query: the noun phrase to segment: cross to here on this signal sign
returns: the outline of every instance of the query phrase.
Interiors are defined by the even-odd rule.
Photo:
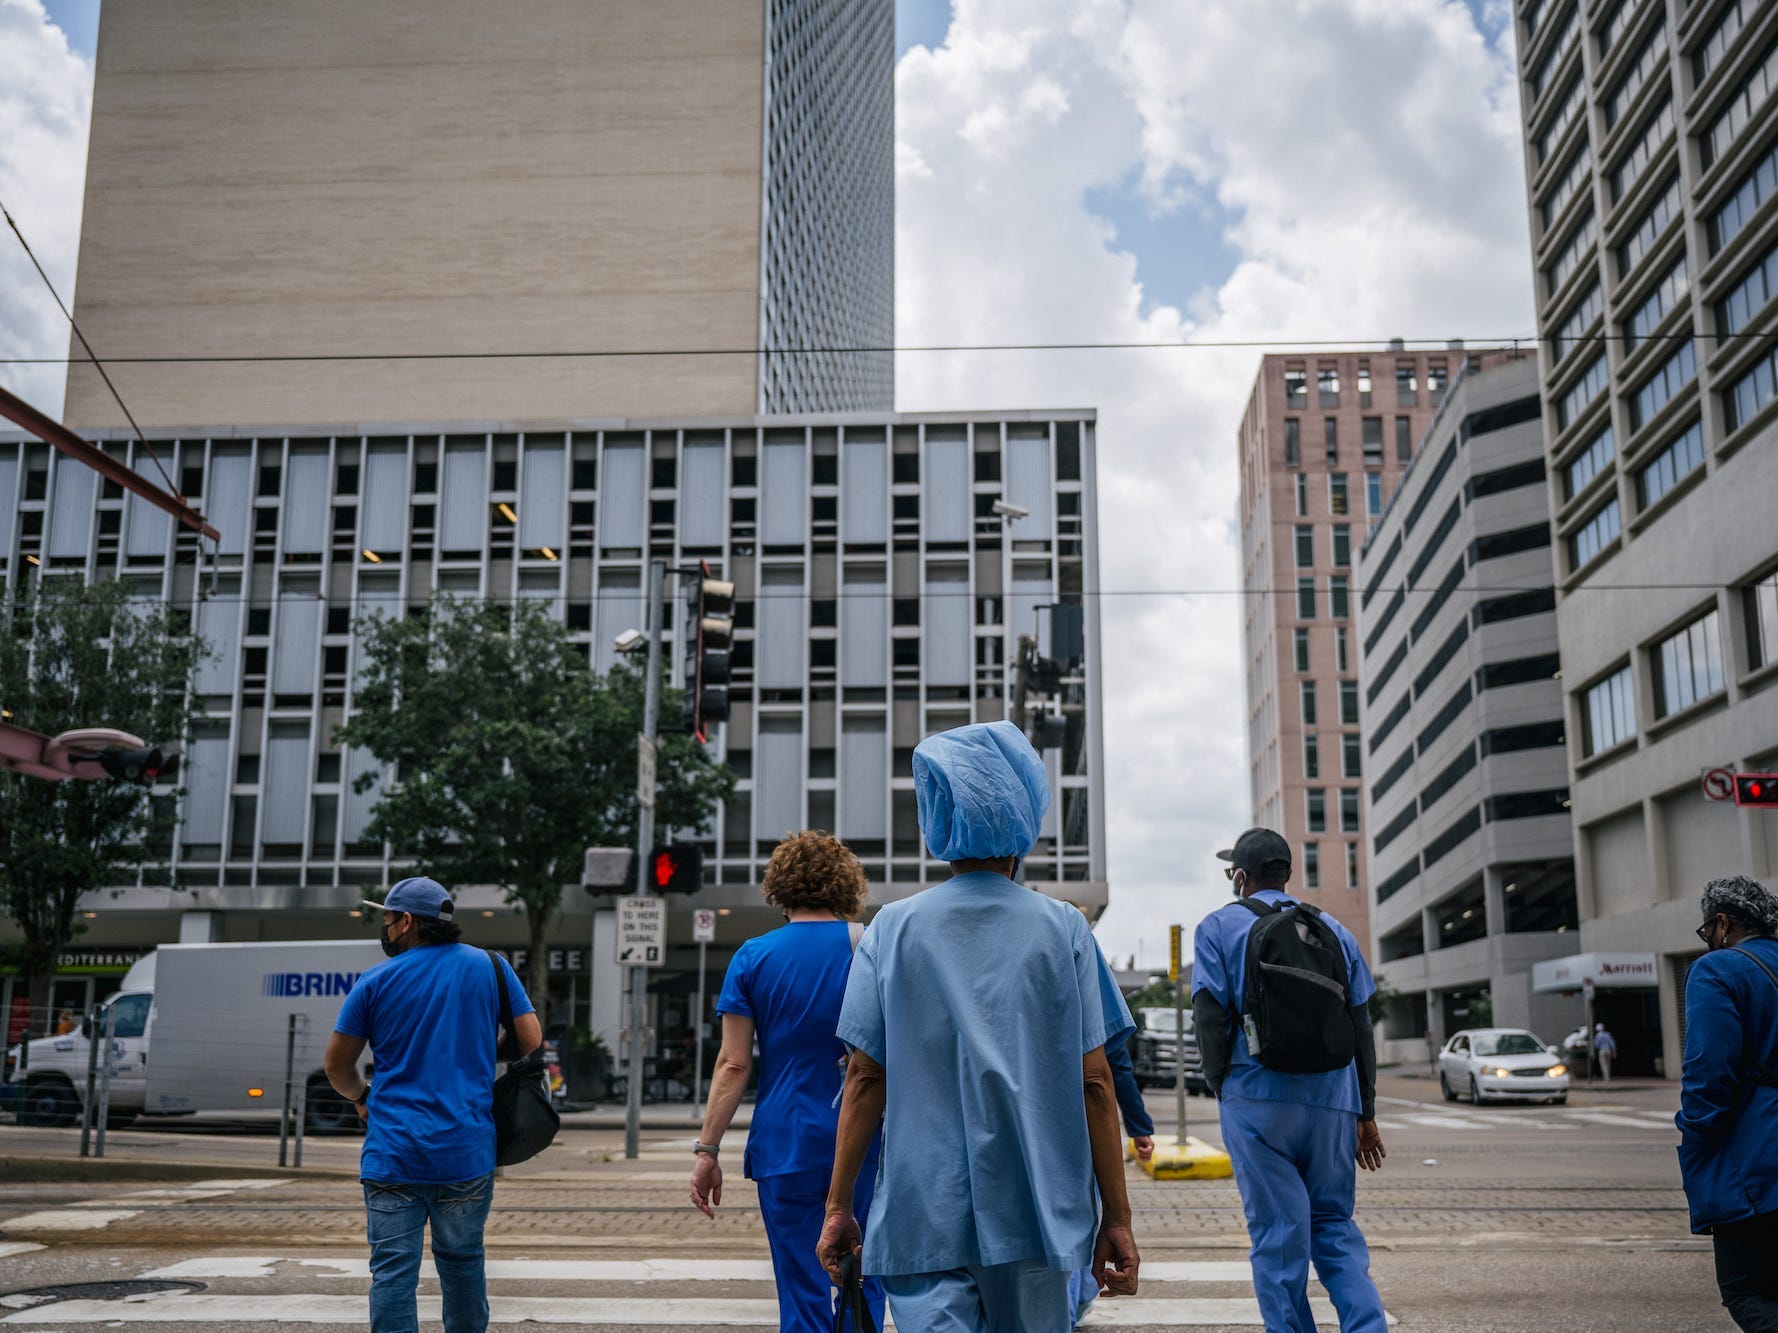
[[[619,909],[616,962],[626,966],[660,967],[664,961],[666,924],[665,901],[658,897],[631,896],[618,899]]]

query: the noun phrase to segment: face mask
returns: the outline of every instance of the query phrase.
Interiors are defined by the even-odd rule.
[[[403,947],[389,936],[390,925],[385,924],[380,931],[379,937],[381,947],[386,956],[393,957],[401,953]]]

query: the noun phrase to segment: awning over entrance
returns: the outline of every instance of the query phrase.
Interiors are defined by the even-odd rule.
[[[1657,958],[1651,953],[1586,953],[1533,964],[1533,989],[1536,994],[1580,990],[1589,979],[1597,989],[1653,987],[1658,984]]]

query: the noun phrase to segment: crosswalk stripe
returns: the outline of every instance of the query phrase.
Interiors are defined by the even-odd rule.
[[[363,1326],[366,1306],[363,1296],[298,1294],[230,1295],[204,1293],[157,1296],[128,1301],[74,1300],[0,1317],[0,1325],[167,1324],[181,1326],[236,1323],[273,1323]],[[490,1298],[491,1324],[658,1325],[773,1328],[779,1324],[776,1299],[589,1299],[581,1297],[514,1297],[495,1295]],[[1205,1297],[1182,1299],[1123,1298],[1097,1300],[1082,1323],[1083,1327],[1127,1327],[1155,1325],[1178,1327],[1231,1326],[1264,1327],[1260,1311],[1252,1297]],[[418,1300],[421,1321],[437,1321],[441,1316],[440,1298],[423,1296]],[[1328,1302],[1314,1299],[1310,1305],[1319,1324],[1338,1319]]]
[[[39,1243],[18,1241],[20,1242],[0,1242],[0,1259],[42,1250],[47,1247]]]
[[[595,1260],[530,1260],[489,1258],[484,1265],[488,1281],[639,1283],[659,1282],[774,1281],[770,1260],[675,1259]],[[279,1264],[286,1264],[283,1276],[310,1275],[325,1279],[368,1279],[370,1274],[367,1256],[312,1256],[292,1259],[279,1256],[211,1255],[180,1261],[139,1274],[142,1279],[246,1279],[279,1276]],[[1146,1262],[1141,1268],[1142,1281],[1154,1283],[1249,1283],[1252,1276],[1247,1261]],[[436,1278],[436,1272],[429,1258],[422,1263],[422,1277]]]
[[[1653,1127],[1648,1121],[1634,1118],[1628,1115],[1581,1109],[1569,1111],[1569,1118],[1595,1124],[1636,1128],[1645,1130]]]

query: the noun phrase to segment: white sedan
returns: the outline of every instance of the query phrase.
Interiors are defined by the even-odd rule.
[[[1493,1028],[1462,1030],[1451,1037],[1439,1055],[1441,1091],[1448,1102],[1465,1095],[1478,1106],[1489,1100],[1512,1101],[1531,1100],[1565,1104],[1569,1088],[1568,1069],[1552,1049],[1527,1030]]]

